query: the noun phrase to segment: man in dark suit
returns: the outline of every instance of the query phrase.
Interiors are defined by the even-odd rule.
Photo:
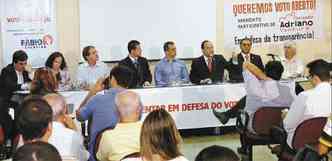
[[[229,76],[230,80],[238,82],[243,82],[242,69],[242,65],[244,61],[248,61],[256,66],[263,71],[264,71],[264,66],[261,57],[258,55],[250,53],[252,45],[252,41],[250,39],[246,38],[245,38],[240,41],[240,45],[241,53],[237,54],[238,55],[233,55],[229,62],[230,64],[229,72]]]
[[[142,87],[143,85],[146,86],[150,85],[152,80],[152,76],[150,71],[148,62],[146,58],[142,57],[142,50],[140,46],[140,42],[136,40],[131,40],[128,44],[128,49],[129,55],[124,59],[119,62],[119,65],[123,65],[126,66],[134,71],[134,76],[132,84],[128,87],[131,88],[133,88]]]
[[[222,55],[214,55],[214,50],[212,42],[208,41],[209,40],[205,40],[201,43],[201,47],[203,55],[193,60],[191,65],[190,78],[191,82],[195,84],[205,84],[218,82],[222,82],[224,78],[224,69],[228,67],[228,63]]]
[[[1,104],[0,111],[1,123],[4,127],[6,132],[6,138],[7,138],[11,137],[13,125],[10,117],[8,114],[8,109],[10,106],[15,108],[17,105],[11,101],[11,97],[12,97],[14,91],[21,90],[27,90],[29,87],[29,83],[31,80],[28,73],[25,69],[27,62],[28,57],[26,53],[22,50],[17,50],[19,51],[15,51],[13,55],[12,64],[7,65],[6,67],[2,69],[0,77],[0,106]]]

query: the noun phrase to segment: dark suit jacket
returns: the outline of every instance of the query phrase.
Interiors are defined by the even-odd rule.
[[[212,61],[212,72],[209,72],[208,67],[206,63],[203,55],[193,60],[191,65],[190,78],[191,82],[195,84],[200,84],[200,81],[206,79],[206,78],[210,78],[212,81],[213,82],[222,82],[223,80],[224,74],[224,70],[225,68],[228,69],[228,63],[222,55],[214,55]]]
[[[127,57],[119,62],[119,65],[123,65],[126,66],[134,71],[134,77],[133,84],[128,88],[133,88],[140,87],[147,81],[151,83],[152,81],[152,77],[151,72],[149,68],[149,65],[147,59],[143,57],[139,57],[137,61],[138,61],[138,67],[136,70],[135,66],[132,61],[129,57],[128,55]]]
[[[21,90],[21,84],[17,84],[17,77],[15,69],[13,64],[9,64],[4,68],[2,69],[0,77],[0,89],[1,89],[0,93],[0,97],[5,100],[10,100],[11,97],[14,91]],[[28,82],[32,81],[31,80],[27,71],[23,71],[23,75],[24,83]]]
[[[244,61],[244,57],[243,57],[240,52],[237,56],[238,60],[238,65],[233,64],[232,61],[232,57],[229,62],[230,66],[229,75],[230,80],[239,81],[239,82],[243,82],[242,67],[242,65]],[[262,60],[260,56],[255,54],[250,54],[250,62],[255,65],[263,71],[264,71],[264,66]]]

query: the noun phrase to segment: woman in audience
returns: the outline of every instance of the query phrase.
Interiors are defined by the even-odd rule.
[[[62,53],[58,52],[53,52],[48,58],[45,64],[45,66],[51,70],[58,83],[59,90],[65,90],[69,88],[70,86],[70,82],[69,71],[68,73],[66,62],[64,58]]]
[[[56,79],[52,73],[52,71],[47,68],[40,68],[35,71],[33,80],[32,80],[30,92],[33,95],[39,95],[43,96],[50,93],[56,93],[58,88],[58,84],[56,80]]]
[[[159,109],[152,112],[147,116],[143,123],[140,139],[140,158],[128,158],[122,160],[124,161],[188,161],[182,154],[179,149],[179,146],[182,141],[181,137],[172,118],[168,112],[163,109]]]
[[[240,161],[239,157],[230,149],[229,148],[215,145],[208,147],[204,149],[196,156],[195,161]]]

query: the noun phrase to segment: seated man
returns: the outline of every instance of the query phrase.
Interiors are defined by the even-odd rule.
[[[287,133],[287,142],[289,147],[292,147],[293,136],[298,125],[305,120],[316,117],[329,117],[331,113],[331,97],[332,99],[331,90],[331,85],[329,84],[330,74],[329,64],[325,60],[319,59],[309,63],[307,66],[311,79],[311,81],[315,88],[300,93],[295,99],[290,108],[283,122],[284,128]]]
[[[6,129],[5,134],[5,138],[7,139],[11,139],[15,132],[12,119],[11,118],[8,113],[9,111],[9,107],[13,108],[17,108],[17,103],[12,102],[11,99],[13,95],[14,92],[20,90],[28,90],[29,86],[29,84],[31,81],[28,71],[26,71],[25,66],[26,68],[28,56],[25,51],[21,50],[18,50],[13,53],[12,63],[3,68],[1,72],[0,79],[0,119],[2,126]]]
[[[119,65],[123,65],[126,66],[134,71],[134,78],[132,86],[128,88],[134,88],[141,87],[144,85],[150,85],[152,81],[151,71],[150,70],[148,62],[146,58],[142,57],[142,50],[140,44],[140,42],[136,40],[132,40],[128,43],[128,47],[129,55],[124,59],[119,62]]]
[[[18,113],[18,117],[17,122],[18,130],[21,135],[23,139],[24,144],[37,141],[41,141],[48,142],[50,135],[51,137],[52,131],[52,115],[53,113],[51,108],[47,102],[44,99],[40,98],[32,97],[28,99],[23,101],[20,111]]]
[[[119,112],[120,117],[120,121],[114,129],[105,131],[102,136],[97,154],[97,158],[101,161],[118,161],[127,155],[140,151],[140,135],[142,124],[139,120],[141,115],[141,111],[142,107],[139,95],[134,92],[130,91],[126,91],[119,93],[116,97],[115,101]]]
[[[229,79],[233,81],[242,82],[243,82],[243,77],[242,73],[243,69],[242,70],[243,64],[242,66],[243,62],[249,62],[253,64],[259,68],[260,70],[264,71],[264,66],[261,57],[258,55],[251,53],[252,41],[252,40],[248,38],[245,38],[240,41],[240,45],[241,53],[237,54],[238,55],[233,55],[229,62]]]
[[[214,50],[212,42],[206,40],[202,42],[201,47],[203,54],[203,55],[193,60],[191,65],[190,78],[191,82],[195,84],[206,84],[210,83],[223,82],[224,78],[224,69],[228,69],[228,63],[222,55],[216,55],[214,54]]]
[[[282,76],[283,79],[294,78],[302,75],[304,71],[304,66],[302,61],[296,57],[296,43],[294,42],[288,42],[284,44],[284,57],[281,57],[281,61],[285,70]]]
[[[94,153],[95,140],[98,133],[106,128],[113,127],[117,124],[118,120],[118,114],[115,103],[114,104],[116,94],[129,87],[133,79],[133,72],[128,68],[124,66],[115,66],[112,70],[108,79],[111,87],[110,89],[104,91],[104,94],[96,94],[104,89],[103,80],[98,80],[95,86],[91,89],[79,108],[76,112],[77,119],[85,121],[86,119],[91,121],[90,137],[89,144],[90,160],[94,160],[94,157],[92,157],[93,151]]]
[[[277,61],[271,61],[266,64],[265,73],[264,73],[258,68],[254,65],[250,63],[244,63],[243,66],[244,71],[243,72],[244,81],[247,94],[246,103],[244,110],[249,114],[249,121],[248,125],[251,132],[256,132],[252,128],[252,121],[254,114],[259,108],[264,107],[289,107],[294,99],[295,93],[294,91],[295,85],[293,81],[285,82],[278,82],[281,78],[283,71],[283,67],[281,63]]]
[[[21,147],[15,152],[13,157],[13,161],[62,161],[61,157],[59,153],[55,147],[45,142],[37,141],[38,142],[34,142],[26,144]]]
[[[83,138],[77,130],[72,118],[67,115],[67,108],[65,100],[63,96],[56,94],[49,94],[43,97],[48,102],[51,107],[53,111],[53,120],[52,127],[53,125],[52,134],[49,139],[49,143],[55,146],[59,151],[62,157],[73,157],[81,161],[86,161],[88,158],[88,153],[85,149],[83,143]]]
[[[176,56],[176,47],[174,42],[169,41],[164,44],[163,48],[165,53],[165,57],[162,59],[160,61],[156,66],[155,69],[155,75],[154,73],[155,78],[155,82],[156,86],[170,86],[174,84],[178,84],[187,83],[189,82],[189,77],[188,72],[186,66],[183,61],[181,61],[175,58]]]
[[[98,79],[106,77],[110,69],[109,69],[105,63],[97,61],[99,60],[98,52],[94,46],[87,46],[83,48],[82,55],[84,59],[86,62],[82,64],[79,65],[77,73],[77,80],[82,84],[88,85],[92,85],[95,84]]]

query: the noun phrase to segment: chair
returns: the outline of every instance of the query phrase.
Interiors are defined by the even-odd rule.
[[[273,127],[272,131],[272,135],[275,141],[281,144],[278,146],[272,149],[272,153],[276,154],[278,156],[279,160],[286,161],[292,161],[298,150],[305,147],[306,144],[311,145],[316,145],[323,131],[323,129],[327,121],[327,117],[315,117],[317,118],[313,118],[303,121],[296,129],[293,137],[292,144],[293,149],[287,145],[287,134],[285,130],[279,127]]]
[[[108,127],[100,131],[96,136],[96,140],[95,144],[93,148],[93,157],[94,157],[96,161],[98,161],[97,154],[99,147],[102,136],[103,133],[108,130],[112,130],[114,127],[112,126],[110,127]]]
[[[5,148],[5,137],[4,130],[0,124],[0,160],[6,159]]]
[[[272,138],[270,134],[271,128],[274,126],[279,126],[282,121],[282,116],[281,118],[282,110],[288,107],[262,107],[256,111],[253,118],[252,125],[253,128],[256,133],[253,133],[248,130],[248,127],[249,117],[248,113],[244,111],[240,111],[239,115],[238,115],[236,123],[236,127],[239,133],[240,133],[240,137],[242,146],[245,150],[245,153],[248,157],[249,161],[252,161],[252,147],[255,145],[264,145],[275,144],[275,142]]]

